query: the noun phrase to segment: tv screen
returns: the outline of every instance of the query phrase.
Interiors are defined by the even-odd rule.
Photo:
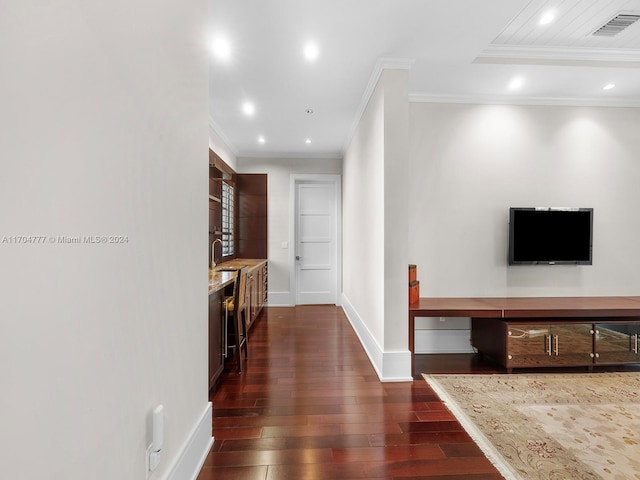
[[[510,208],[509,233],[509,265],[561,264],[586,265],[592,265],[592,246],[593,208]]]

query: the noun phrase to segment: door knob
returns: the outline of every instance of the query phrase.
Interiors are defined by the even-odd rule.
[[[295,258],[297,261],[301,260],[301,257],[298,255],[297,254]]]

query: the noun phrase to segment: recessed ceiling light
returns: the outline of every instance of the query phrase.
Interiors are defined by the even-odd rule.
[[[615,84],[611,83],[608,84],[603,87],[603,90],[610,90],[614,88],[615,88]]]
[[[314,114],[314,110],[311,108],[309,108],[305,110],[305,114],[306,113],[311,115],[312,114]]]
[[[213,53],[216,58],[220,60],[229,60],[231,53],[231,48],[229,40],[225,37],[219,36],[214,38],[211,45]]]
[[[521,77],[514,77],[511,81],[508,86],[509,90],[515,90],[520,89],[523,85],[525,80]]]
[[[310,144],[311,143],[311,139],[309,138],[308,137],[305,141],[306,144]]]
[[[312,61],[316,60],[319,54],[319,50],[316,44],[312,43],[308,43],[304,48],[303,52],[305,57],[308,61]]]
[[[263,144],[265,143],[265,139],[264,136],[259,136],[258,139],[257,139],[259,143]]]
[[[247,101],[242,105],[242,109],[245,115],[249,116],[253,116],[255,113],[255,107],[253,103],[248,101]]]
[[[545,12],[544,12],[540,18],[539,21],[539,25],[547,25],[551,23],[555,20],[556,13],[555,10],[549,10]]]

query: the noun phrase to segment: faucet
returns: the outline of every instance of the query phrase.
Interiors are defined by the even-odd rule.
[[[218,238],[214,239],[211,245],[211,252],[210,250],[211,255],[210,268],[211,269],[215,268],[216,265],[214,255],[214,246],[218,241],[222,246],[222,240]]]

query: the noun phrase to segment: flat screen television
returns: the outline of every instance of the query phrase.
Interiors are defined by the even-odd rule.
[[[511,207],[509,218],[509,248],[508,259],[509,265],[592,265],[592,257],[593,208],[517,208]]]

